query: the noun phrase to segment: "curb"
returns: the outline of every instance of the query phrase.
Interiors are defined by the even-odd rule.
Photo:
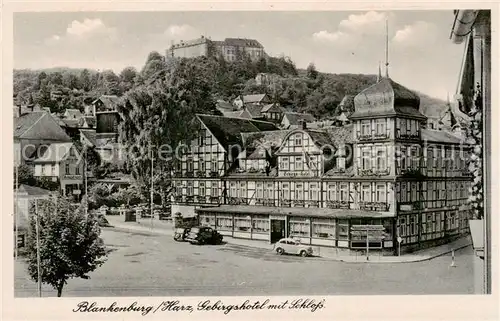
[[[450,253],[454,251],[460,250],[471,246],[470,241],[468,244],[462,245],[457,247],[453,249],[448,249],[443,252],[436,254],[425,256],[421,258],[411,259],[406,260],[382,261],[363,261],[351,260],[343,258],[326,257],[318,256],[314,256],[314,258],[324,261],[331,261],[348,263],[369,264],[392,264],[413,263],[427,261],[431,260],[438,257],[443,256]],[[172,236],[174,234],[166,230],[155,228],[151,229],[140,225],[135,227],[131,226],[125,226],[121,225],[113,225],[102,229],[119,230],[131,232],[141,232],[153,234],[160,235]],[[229,238],[225,240],[227,244],[231,244],[256,249],[268,250],[270,249],[261,247],[249,245],[244,245],[240,243],[234,243],[230,241],[227,241]]]

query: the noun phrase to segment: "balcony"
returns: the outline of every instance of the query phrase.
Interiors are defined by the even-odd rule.
[[[399,138],[404,139],[418,139],[421,137],[417,134],[401,134],[400,133]]]
[[[291,201],[289,200],[282,200],[281,202],[281,206],[284,207],[291,207]]]
[[[194,177],[194,172],[190,171],[192,172],[186,172],[186,177],[190,178]]]
[[[200,171],[202,170],[196,172],[196,176],[202,178],[202,177],[206,177],[206,172],[204,171]]]
[[[213,178],[216,177],[220,176],[219,175],[217,171],[211,171],[209,176]]]
[[[361,210],[376,211],[389,211],[390,206],[391,205],[384,202],[360,202],[359,205]]]
[[[294,200],[293,203],[294,207],[303,207],[305,206],[305,202],[302,200]]]
[[[318,208],[319,206],[319,202],[317,201],[309,201],[305,204],[307,204],[307,207],[314,208]]]
[[[246,199],[238,197],[230,197],[228,201],[230,205],[247,205]]]
[[[387,169],[358,169],[358,176],[386,176],[390,175],[390,168],[385,168]]]
[[[194,201],[195,200],[193,195],[189,195],[191,196],[186,196],[185,199],[187,203],[193,203]]]
[[[350,207],[350,205],[348,201],[327,201],[327,208],[336,209],[349,209]]]
[[[270,199],[264,199],[260,198],[255,200],[255,205],[268,206],[275,206],[274,200]]]
[[[421,202],[417,201],[413,202],[409,202],[399,203],[398,204],[399,211],[404,211],[402,212],[410,211],[419,210],[423,208]]]
[[[215,204],[219,204],[220,202],[220,201],[219,197],[214,196],[210,196],[209,201],[211,203]]]
[[[386,133],[377,133],[373,134],[363,134],[357,135],[357,139],[360,141],[365,141],[380,140],[389,139],[389,135]]]

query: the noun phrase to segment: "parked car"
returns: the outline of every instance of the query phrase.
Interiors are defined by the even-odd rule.
[[[185,240],[188,235],[190,231],[190,228],[176,228],[174,232],[174,240],[177,241],[182,242],[180,241],[185,241]]]
[[[222,242],[223,236],[215,230],[210,227],[192,227],[189,232],[185,239],[192,244],[219,244]]]
[[[295,254],[299,255],[303,257],[312,256],[313,254],[313,250],[311,246],[306,245],[302,244],[298,241],[291,238],[284,238],[276,242],[274,248],[277,253],[281,255],[286,253],[291,254]]]

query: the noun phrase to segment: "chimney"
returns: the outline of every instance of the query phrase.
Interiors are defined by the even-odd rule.
[[[301,120],[301,127],[303,130],[307,129],[307,124],[305,120]]]

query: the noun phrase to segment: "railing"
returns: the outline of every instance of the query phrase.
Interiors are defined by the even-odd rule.
[[[210,173],[210,177],[218,177],[218,172],[216,171],[211,171]]]
[[[268,206],[275,206],[275,203],[273,199],[262,199],[260,198],[255,200],[255,205]]]
[[[400,211],[410,211],[423,209],[423,207],[420,201],[416,201],[414,202],[402,202],[398,203],[398,207]]]
[[[349,209],[350,205],[348,201],[327,201],[326,206],[327,204],[327,208],[336,209]]]
[[[381,133],[383,134],[363,134],[357,135],[357,139],[361,141],[370,140],[379,140],[388,139],[389,137],[390,136],[386,133]]]
[[[230,197],[228,201],[230,205],[242,205],[240,204],[246,205],[247,203],[245,199],[244,198],[234,197]]]
[[[281,200],[281,206],[284,207],[291,207],[291,200]]]
[[[198,171],[197,171],[196,175],[198,176],[196,177],[204,177],[206,176],[206,172],[204,171],[200,171],[202,170]]]
[[[386,176],[390,175],[390,170],[391,169],[387,168],[382,170],[380,169],[358,169],[358,176]]]
[[[305,203],[303,200],[294,200],[293,203],[294,207],[304,207]]]
[[[211,204],[212,203],[216,203],[218,204],[220,202],[220,198],[215,196],[210,196],[209,200]]]
[[[360,209],[365,210],[384,211],[389,211],[390,207],[390,204],[383,202],[361,202],[359,203]]]
[[[194,177],[194,172],[186,172],[186,177],[190,177],[188,178]]]
[[[309,207],[318,208],[319,206],[319,201],[309,201],[306,203],[308,206]]]
[[[419,135],[417,134],[401,134],[400,133],[399,138],[408,139],[419,139]]]
[[[192,196],[186,196],[185,198],[187,203],[188,201],[188,203],[191,202],[191,203],[194,202],[194,196],[190,195]]]

